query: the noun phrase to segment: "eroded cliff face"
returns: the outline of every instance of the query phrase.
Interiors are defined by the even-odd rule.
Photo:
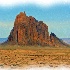
[[[23,14],[23,12],[19,12],[21,13],[17,15],[15,20],[13,29],[12,29],[8,38],[8,42],[13,42],[15,44],[31,45],[36,45],[34,44],[39,45],[46,45],[57,46],[58,45],[59,47],[58,42],[60,45],[63,44],[61,42],[59,43],[59,39],[54,35],[52,34],[51,33],[49,37],[48,26],[44,23],[42,22],[44,21],[39,21],[34,18],[35,17],[30,16],[26,16],[26,15],[25,11]]]

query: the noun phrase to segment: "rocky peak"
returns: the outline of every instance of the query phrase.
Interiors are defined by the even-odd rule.
[[[51,35],[49,37],[48,27],[43,21],[39,21],[34,18],[35,17],[30,16],[26,16],[26,15],[25,11],[23,14],[23,12],[19,12],[21,13],[17,15],[15,20],[13,29],[12,29],[10,34],[8,38],[8,42],[12,42],[10,43],[14,42],[16,44],[30,45],[36,45],[34,44],[39,45],[44,45],[42,46],[47,45],[58,46],[62,45],[62,43],[59,38],[58,39],[54,33],[49,34]]]
[[[25,13],[21,12],[19,12],[21,13],[17,15],[18,18],[22,17],[26,17],[26,13],[24,12]]]
[[[26,13],[24,12],[25,13],[21,12],[19,12],[21,13],[17,15],[15,20],[15,24],[19,24],[21,21],[21,23],[27,19]]]

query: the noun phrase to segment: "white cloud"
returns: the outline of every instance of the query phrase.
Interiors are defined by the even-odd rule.
[[[0,6],[12,6],[22,4],[34,4],[44,6],[50,6],[56,4],[63,3],[67,4],[70,3],[70,0],[0,0]]]
[[[1,27],[4,28],[10,28],[11,27],[12,29],[13,25],[12,23],[14,22],[10,22],[4,23],[6,22],[0,22],[0,29]]]
[[[12,29],[14,24],[11,24],[14,22],[5,22],[7,23],[3,22],[0,22],[0,38],[7,38],[9,36],[10,32]],[[1,68],[0,70],[2,70]]]

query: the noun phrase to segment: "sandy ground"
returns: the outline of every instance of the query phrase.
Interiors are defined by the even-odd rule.
[[[24,67],[22,68],[29,66],[39,66],[37,67],[48,66],[52,67],[55,66],[56,67],[60,65],[70,65],[70,48],[44,48],[46,49],[42,48],[41,49],[37,48],[39,49],[19,49],[11,50],[7,49],[9,50],[5,49],[0,49],[0,67],[4,68],[9,67],[14,68],[12,67],[18,68],[16,67],[21,67],[19,68]]]

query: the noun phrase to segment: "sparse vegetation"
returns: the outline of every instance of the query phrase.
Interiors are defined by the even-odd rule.
[[[44,46],[40,47],[42,46],[33,45],[35,46],[30,46],[16,45],[0,45],[0,65],[4,67],[4,66],[8,66],[13,67],[11,66],[15,67],[19,66],[17,67],[22,67],[31,65],[35,65],[44,66],[42,65],[46,66],[45,65],[53,66],[57,66],[61,64],[65,65],[63,64],[70,65],[70,48],[66,47],[62,47],[58,48],[54,47]]]
[[[6,50],[10,50],[21,49],[25,49],[23,50],[28,49],[34,50],[39,49],[58,49],[65,48],[69,48],[69,45],[68,47],[66,46],[57,47],[51,46],[45,46],[33,45],[34,46],[30,45],[14,45],[2,44],[4,45],[0,45],[0,49]]]

